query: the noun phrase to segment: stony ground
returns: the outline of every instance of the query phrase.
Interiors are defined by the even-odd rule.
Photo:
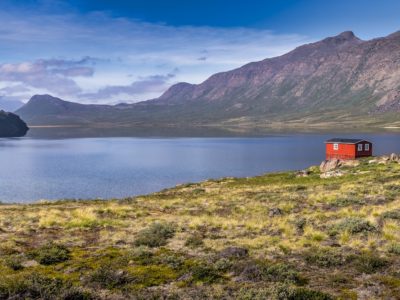
[[[302,173],[291,172],[271,174],[252,178],[211,180],[196,184],[187,184],[142,197],[105,201],[63,201],[26,205],[0,205],[0,299],[261,299],[400,299],[400,163],[383,159],[368,163],[367,159],[357,166],[344,166],[327,176],[322,176],[318,168],[314,167]]]

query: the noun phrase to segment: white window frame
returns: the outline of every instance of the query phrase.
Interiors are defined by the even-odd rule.
[[[333,149],[336,151],[339,150],[339,144],[338,143],[334,143],[333,145]]]
[[[365,144],[365,149],[364,147],[365,151],[369,151],[370,149],[369,145],[370,146],[369,144]]]
[[[363,144],[359,144],[357,145],[358,147],[357,149],[358,151],[359,152],[363,151]]]

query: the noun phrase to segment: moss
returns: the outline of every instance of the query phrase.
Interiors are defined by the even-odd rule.
[[[156,286],[168,283],[177,279],[179,274],[170,267],[169,266],[155,265],[148,266],[138,266],[128,267],[127,271],[131,279],[131,287],[136,288],[142,288],[147,287]]]

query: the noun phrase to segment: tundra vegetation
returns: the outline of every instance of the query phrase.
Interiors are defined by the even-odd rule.
[[[322,178],[318,168],[313,167],[303,172],[283,172],[248,178],[227,178],[183,185],[145,196],[105,201],[83,201],[69,200],[20,205],[0,205],[0,299],[208,299],[397,299],[400,294],[400,164],[396,162],[362,160],[359,165],[340,167],[340,176]]]

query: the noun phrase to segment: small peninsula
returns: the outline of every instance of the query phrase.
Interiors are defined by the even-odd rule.
[[[27,132],[29,129],[26,123],[17,115],[13,113],[7,112],[6,112],[2,110],[0,112],[0,138],[3,137],[20,137],[25,136]]]

